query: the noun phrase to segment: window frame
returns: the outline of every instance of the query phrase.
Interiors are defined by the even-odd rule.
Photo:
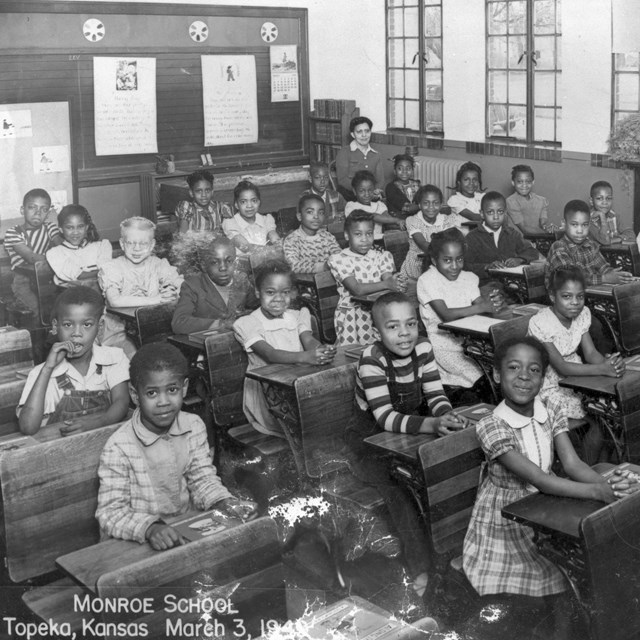
[[[640,115],[640,50],[636,52],[622,53],[612,53],[611,108],[611,132],[615,129],[618,114],[624,114],[625,117],[633,114]],[[638,108],[635,110],[630,110],[617,108],[617,78],[621,75],[636,76],[638,87]],[[617,56],[629,55],[632,54],[638,56],[638,68],[627,71],[617,69]]]
[[[402,97],[395,98],[390,95],[390,80],[392,71],[412,69],[413,62],[403,58],[403,66],[397,66],[391,67],[390,54],[390,44],[392,40],[399,40],[404,41],[411,38],[407,37],[404,30],[401,36],[390,36],[390,8],[406,8],[404,4],[394,6],[394,0],[385,0],[385,44],[386,66],[386,122],[387,130],[392,131],[413,133],[417,135],[438,138],[444,138],[444,133],[443,56],[440,56],[440,67],[436,69],[429,69],[425,60],[427,51],[426,42],[428,37],[425,33],[425,7],[430,6],[438,7],[440,11],[439,28],[439,37],[441,48],[441,55],[444,48],[443,37],[443,0],[416,0],[416,4],[408,7],[416,6],[418,12],[418,28],[417,32],[418,50],[414,57],[418,64],[418,99]],[[404,116],[403,120],[406,126],[407,117],[406,106],[407,102],[418,102],[419,129],[406,127],[392,126],[391,121],[392,108],[391,103],[401,101],[404,107]],[[440,97],[436,100],[427,98],[426,71],[440,71]],[[427,130],[427,107],[430,103],[440,105],[442,125],[440,130]],[[406,55],[406,47],[402,47]]]
[[[507,28],[504,33],[496,34],[490,33],[490,13],[491,5],[496,4],[498,0],[485,0],[485,39],[486,43],[485,64],[485,138],[490,142],[522,145],[527,146],[561,148],[562,144],[561,130],[562,112],[560,81],[562,76],[562,64],[560,60],[562,28],[559,24],[559,15],[561,11],[561,0],[551,0],[554,4],[554,30],[550,33],[536,33],[534,7],[536,0],[519,0],[525,2],[525,34],[511,34]],[[536,69],[535,54],[535,37],[553,36],[555,57],[553,68],[541,70],[553,73],[554,79],[554,103],[550,105],[536,105],[535,84]],[[523,106],[526,116],[526,133],[524,138],[508,135],[493,135],[490,131],[491,122],[490,109],[492,105],[499,106],[506,105],[507,110],[512,106]],[[525,74],[525,104],[509,102],[509,73],[520,69],[509,66],[509,38],[524,35],[524,51],[520,57],[526,61]],[[543,140],[535,138],[535,127],[536,109],[549,109],[553,111],[553,124],[555,140]],[[505,53],[505,67],[490,67],[490,38],[501,38],[507,38],[507,49]],[[491,102],[491,71],[500,71],[506,73],[506,102]],[[518,0],[499,0],[507,5]],[[509,120],[509,110],[506,118]]]

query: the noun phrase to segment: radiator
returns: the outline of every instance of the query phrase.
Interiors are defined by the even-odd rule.
[[[414,178],[420,181],[422,185],[431,184],[441,188],[445,203],[455,188],[455,180],[457,171],[463,163],[461,161],[429,157],[425,156],[415,156]]]

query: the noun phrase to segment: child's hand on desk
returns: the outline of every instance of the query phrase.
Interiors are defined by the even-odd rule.
[[[159,551],[166,550],[183,544],[184,540],[174,528],[164,523],[157,522],[150,525],[146,531],[145,536],[153,549]]]
[[[320,345],[313,350],[304,352],[305,357],[304,361],[310,364],[318,365],[320,366],[330,364],[334,359],[336,352],[334,347],[327,345]]]
[[[160,296],[162,303],[166,303],[174,301],[178,296],[178,292],[177,288],[173,285],[166,285],[162,287],[160,292]]]
[[[625,364],[622,358],[619,353],[615,353],[606,356],[605,364],[608,366],[608,370],[614,372],[605,374],[611,376],[620,377],[624,374],[625,370]]]
[[[523,263],[522,259],[518,258],[509,258],[504,261],[504,265],[509,268],[519,266],[523,264]]]
[[[616,470],[613,474],[607,481],[613,491],[614,496],[619,499],[632,494],[640,490],[640,479],[637,474],[627,469]]]
[[[452,433],[464,429],[467,425],[467,420],[457,415],[453,411],[439,417],[438,419],[436,430],[437,435],[442,436],[450,435]]]
[[[98,415],[85,416],[71,420],[65,420],[59,429],[61,437],[66,437],[78,433],[91,430],[100,426],[103,418],[103,414],[96,414]]]
[[[503,268],[507,265],[504,261],[497,260],[490,263],[485,266],[485,271],[487,271],[490,269],[498,269]]]
[[[623,271],[616,269],[616,270],[605,273],[603,277],[603,283],[608,284],[624,284],[636,281],[634,277],[630,272]]]
[[[235,498],[227,498],[215,504],[214,508],[219,511],[224,515],[241,519],[244,522],[252,520],[257,517],[257,505],[255,502],[247,500],[242,500]]]

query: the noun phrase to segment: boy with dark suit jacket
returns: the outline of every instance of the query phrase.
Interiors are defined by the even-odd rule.
[[[172,322],[173,332],[183,334],[214,329],[222,330],[230,329],[235,319],[258,306],[255,294],[246,274],[235,270],[236,258],[236,250],[232,242],[224,236],[217,236],[205,250],[201,251],[202,273],[187,277],[182,285],[179,298]]]

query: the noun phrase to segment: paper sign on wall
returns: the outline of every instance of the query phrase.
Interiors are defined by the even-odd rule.
[[[206,55],[201,57],[202,63],[205,146],[217,146],[254,143],[258,141],[257,88],[255,60],[254,56],[242,55],[238,56]]]
[[[154,58],[94,57],[94,68],[95,138],[97,156],[151,153],[157,153],[156,82],[156,62]]]
[[[271,93],[271,102],[299,101],[299,88],[297,54],[297,45],[272,45],[270,49]]]

